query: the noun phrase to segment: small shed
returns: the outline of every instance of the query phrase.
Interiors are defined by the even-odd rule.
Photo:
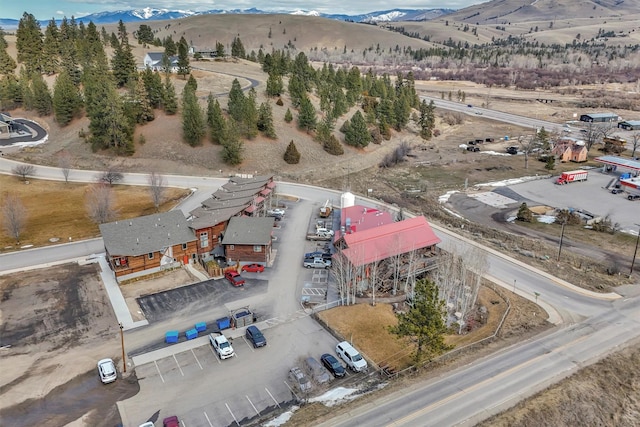
[[[640,130],[640,120],[632,120],[630,121],[623,121],[619,123],[617,127],[622,129],[631,131],[634,130]]]

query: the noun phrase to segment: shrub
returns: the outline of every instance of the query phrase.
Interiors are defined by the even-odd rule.
[[[335,136],[332,134],[323,144],[323,149],[330,154],[335,155],[340,155],[344,154],[344,150],[342,146]]]
[[[293,141],[294,140],[291,140],[284,154],[284,161],[288,164],[298,164],[300,160],[301,156],[296,147]]]
[[[276,100],[276,105],[281,106],[283,106],[283,102],[281,98],[278,98],[277,102]]]

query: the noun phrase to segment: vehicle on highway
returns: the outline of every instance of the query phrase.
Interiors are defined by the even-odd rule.
[[[262,333],[256,325],[251,325],[246,328],[245,336],[252,344],[254,348],[262,347],[267,345],[266,339]]]
[[[337,358],[330,354],[326,353],[321,356],[320,360],[327,370],[333,374],[336,378],[345,376],[346,372],[345,368],[342,365]]]
[[[303,373],[301,369],[297,367],[292,367],[289,374],[292,380],[301,392],[306,392],[310,391],[313,387],[312,383],[308,377]]]
[[[475,113],[477,115],[482,115],[484,114],[480,111],[476,110]]]
[[[214,350],[217,354],[220,359],[223,360],[235,356],[235,353],[231,344],[224,335],[219,335],[215,336],[213,333],[209,335],[209,340]]]
[[[303,266],[306,268],[317,268],[326,269],[331,267],[331,261],[320,258],[305,258],[303,262]]]
[[[178,417],[176,416],[172,416],[165,418],[163,421],[163,427],[180,427],[180,423]]]
[[[263,265],[255,263],[251,263],[253,264],[249,264],[242,266],[241,271],[244,272],[256,272],[260,273],[264,272],[265,267]]]
[[[304,258],[306,259],[310,259],[321,258],[325,260],[331,260],[332,256],[333,255],[329,252],[315,251],[313,252],[305,253]]]
[[[230,270],[225,273],[225,277],[232,285],[236,287],[243,286],[245,282],[245,281],[238,272],[234,270]]]
[[[106,358],[99,361],[97,365],[100,378],[102,383],[105,384],[110,383],[116,381],[117,377],[117,372],[113,360],[109,358]]]
[[[351,344],[346,341],[344,341],[337,344],[336,348],[336,352],[341,359],[346,363],[349,368],[356,372],[361,372],[367,370],[367,362],[362,356]]]
[[[469,108],[473,108],[473,105],[472,104],[468,104],[467,107]]]
[[[315,382],[321,385],[327,383],[331,381],[331,377],[329,373],[314,357],[309,357],[305,359],[305,363],[308,371]]]

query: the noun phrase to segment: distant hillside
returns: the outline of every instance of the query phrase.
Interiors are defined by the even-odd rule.
[[[311,10],[267,11],[254,8],[225,10],[217,9],[201,11],[157,9],[147,7],[142,9],[101,12],[75,18],[77,22],[83,22],[87,25],[90,21],[97,25],[118,23],[121,19],[124,23],[136,23],[146,21],[156,21],[178,19],[198,15],[266,15],[281,14],[322,17],[335,20],[370,23],[402,21],[424,21],[436,18],[451,13],[455,9],[392,9],[352,15],[323,13]],[[0,26],[5,29],[16,29],[20,20],[0,18]],[[44,29],[50,18],[36,16]]]
[[[640,14],[640,0],[493,0],[488,2],[472,6],[447,15],[446,19],[473,24],[492,24],[503,25],[511,23],[520,23],[534,21],[575,19],[588,18],[605,18],[624,17],[628,15]]]

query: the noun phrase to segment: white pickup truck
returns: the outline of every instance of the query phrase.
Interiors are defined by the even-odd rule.
[[[320,258],[316,258],[310,259],[308,258],[304,260],[303,265],[306,268],[321,268],[325,269],[331,267],[331,260],[327,260]]]
[[[224,335],[219,335],[209,334],[209,339],[212,346],[219,358],[223,360],[231,357],[236,356],[232,346]]]

